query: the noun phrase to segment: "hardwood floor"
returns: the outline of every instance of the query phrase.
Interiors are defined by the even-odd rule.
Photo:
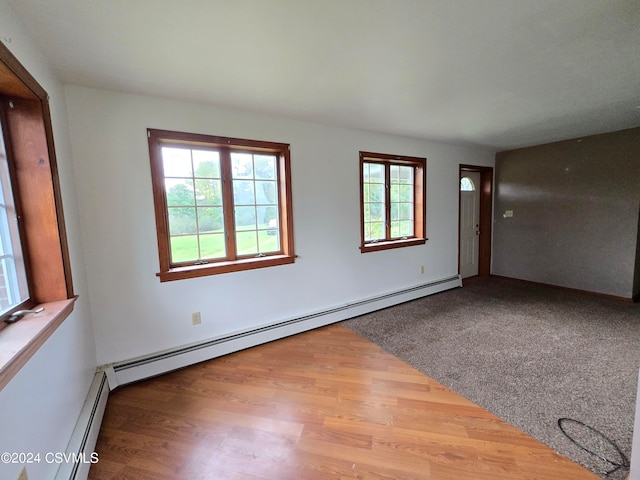
[[[132,479],[353,480],[357,479],[510,480],[594,480],[598,477],[443,386],[340,325],[333,325],[206,362],[183,370],[121,388],[111,393],[96,448],[100,461],[91,467],[89,479]]]

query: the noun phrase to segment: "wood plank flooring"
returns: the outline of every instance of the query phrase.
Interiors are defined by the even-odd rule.
[[[121,388],[111,393],[96,448],[100,461],[92,466],[88,477],[93,480],[122,479],[354,480],[358,479],[397,480],[429,479],[434,480],[594,480],[598,477],[377,347],[341,325],[333,325],[206,362],[183,370]]]

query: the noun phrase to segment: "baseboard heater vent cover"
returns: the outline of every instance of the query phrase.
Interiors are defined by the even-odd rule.
[[[456,275],[451,277],[364,299],[305,315],[243,331],[236,332],[228,335],[134,359],[116,363],[103,367],[108,378],[111,390],[121,385],[158,375],[247,348],[327,325],[453,288],[462,286],[460,277]]]
[[[72,460],[62,463],[56,475],[55,480],[86,480],[92,462],[100,460],[96,457],[95,448],[109,394],[109,385],[104,371],[98,369],[94,377],[79,417],[65,453],[66,458]]]

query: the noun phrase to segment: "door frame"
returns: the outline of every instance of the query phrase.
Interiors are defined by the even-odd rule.
[[[460,179],[464,176],[464,172],[480,172],[479,199],[480,204],[479,229],[480,229],[479,242],[478,277],[488,277],[491,273],[491,251],[493,204],[492,206],[493,194],[493,167],[459,164],[458,187],[458,272],[460,275],[460,229],[461,207]]]

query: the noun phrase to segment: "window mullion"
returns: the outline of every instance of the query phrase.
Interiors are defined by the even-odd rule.
[[[235,211],[233,197],[233,186],[231,162],[230,149],[226,148],[220,148],[221,158],[221,169],[222,183],[225,238],[226,250],[227,254],[226,259],[233,260],[237,259],[235,225]]]

